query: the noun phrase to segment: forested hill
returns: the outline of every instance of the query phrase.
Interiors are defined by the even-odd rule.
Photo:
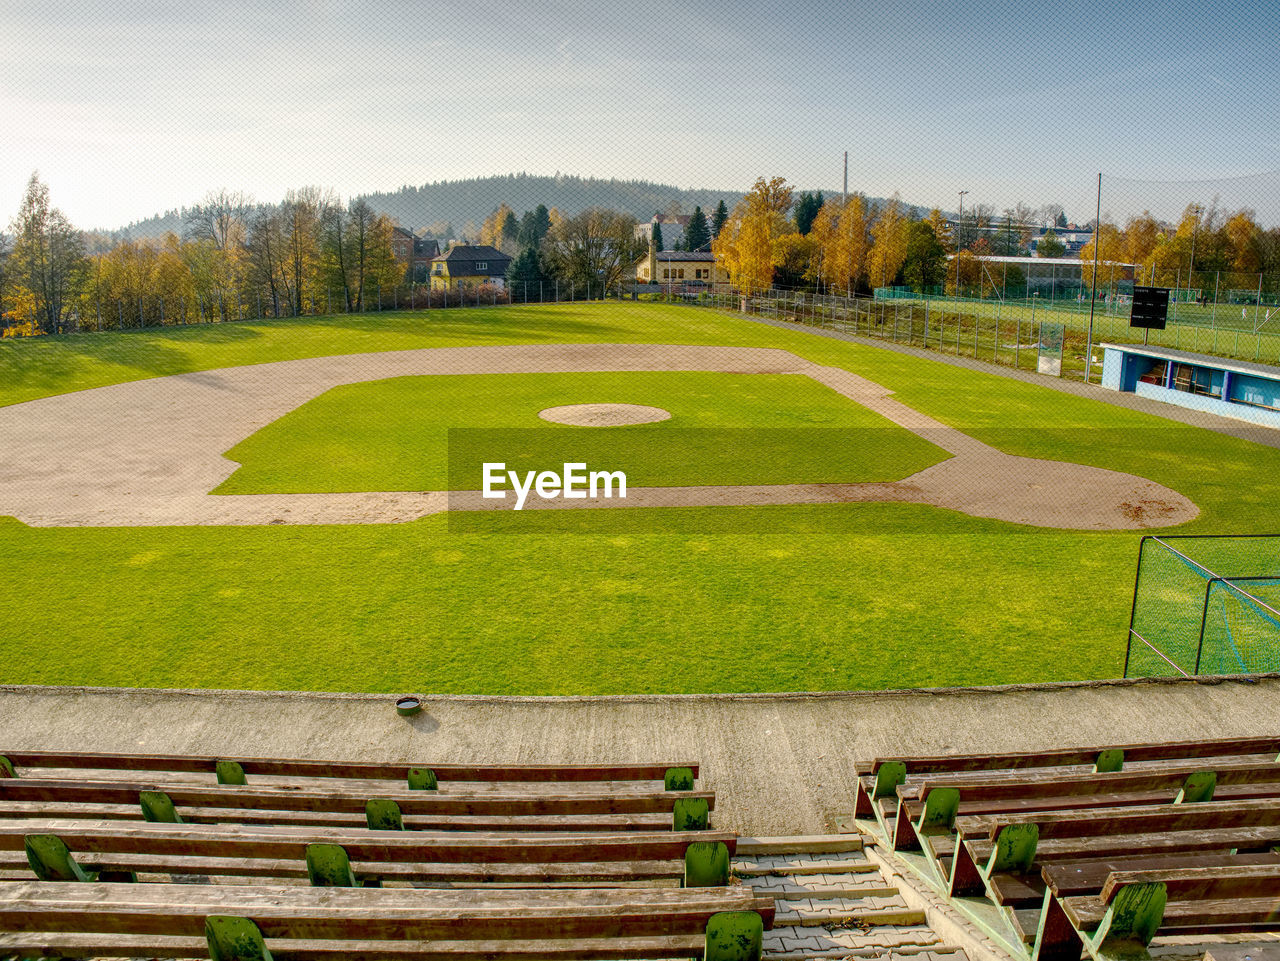
[[[467,225],[479,226],[500,204],[505,203],[519,215],[542,204],[569,216],[594,205],[623,211],[645,221],[658,211],[666,211],[674,204],[687,214],[700,204],[709,216],[722,199],[730,209],[743,194],[736,192],[712,190],[683,190],[673,186],[641,181],[608,180],[564,175],[536,176],[522,173],[464,180],[436,182],[365,195],[375,210],[393,217],[403,226],[416,231],[433,226],[439,234],[447,223],[458,236],[469,230]],[[106,232],[113,240],[159,238],[169,231],[180,233],[185,211],[173,210]],[[281,197],[257,197],[257,202],[278,203]]]
[[[468,223],[479,225],[503,202],[519,215],[542,204],[569,216],[589,207],[596,206],[623,211],[643,221],[674,205],[687,214],[698,204],[710,215],[722,199],[730,209],[743,194],[716,190],[685,190],[672,186],[640,181],[607,180],[563,175],[536,176],[521,174],[407,186],[395,192],[368,194],[367,198],[375,209],[394,217],[402,225],[415,230],[443,222],[449,222],[456,232],[463,233]]]

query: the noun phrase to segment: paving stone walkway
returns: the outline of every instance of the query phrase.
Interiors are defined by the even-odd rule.
[[[776,899],[777,911],[774,927],[764,935],[764,958],[791,961],[814,958],[910,958],[914,961],[969,961],[963,951],[947,943],[925,923],[925,911],[909,906],[896,886],[887,880],[877,863],[867,858],[859,836],[830,836],[740,840],[733,872],[744,884]]]

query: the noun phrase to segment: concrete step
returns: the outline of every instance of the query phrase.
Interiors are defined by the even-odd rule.
[[[791,959],[830,957],[883,957],[912,955],[919,961],[933,961],[925,956],[926,951],[951,956],[956,949],[942,943],[940,938],[926,925],[881,926],[868,929],[855,926],[841,927],[775,925],[774,929],[764,932],[763,952],[764,958]],[[958,957],[948,957],[946,961],[963,961],[963,954]]]
[[[856,852],[862,850],[862,837],[850,835],[813,835],[811,836],[786,836],[763,838],[742,837],[737,840],[736,857],[742,858],[776,854],[837,853]]]
[[[848,875],[805,875],[800,877],[766,876],[744,879],[744,884],[762,895],[787,900],[811,898],[818,899],[842,898],[847,899],[892,897],[899,894],[898,889],[885,883],[880,877],[861,879],[855,875],[852,882]]]
[[[775,925],[807,927],[822,926],[858,927],[858,928],[925,924],[926,918],[924,910],[908,907],[903,903],[893,906],[875,908],[868,903],[879,899],[835,899],[829,902],[800,900],[796,901],[780,900],[776,902]]]
[[[877,961],[968,961],[966,954],[960,949],[945,946],[936,951],[924,949],[917,951],[899,951],[873,947],[861,948],[840,948],[823,951],[770,952],[764,951],[761,958],[765,961],[824,961],[828,959],[860,958],[873,959]]]
[[[870,860],[849,858],[840,856],[799,856],[794,858],[783,855],[733,861],[733,872],[741,878],[773,874],[795,876],[822,874],[869,874],[878,873],[879,867]]]

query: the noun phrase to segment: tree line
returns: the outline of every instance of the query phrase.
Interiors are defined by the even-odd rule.
[[[209,193],[204,202],[187,211],[181,235],[170,231],[160,241],[107,241],[76,229],[62,212],[51,205],[48,187],[33,173],[8,236],[0,240],[0,316],[7,334],[53,333],[81,325],[105,329],[172,323],[226,320],[246,316],[290,316],[334,310],[360,311],[379,286],[397,284],[404,271],[392,252],[392,222],[358,198],[344,204],[333,192],[311,187],[289,191],[279,204],[260,204],[237,192]]]
[[[396,235],[396,224],[360,197],[343,203],[334,192],[313,187],[289,191],[280,203],[258,203],[241,193],[218,190],[184,213],[181,233],[172,230],[158,240],[117,240],[80,231],[50,202],[49,188],[33,173],[8,233],[0,232],[0,329],[6,336],[44,334],[84,328],[115,329],[192,322],[215,322],[251,317],[282,317],[379,309],[394,289],[429,283],[429,276],[408,274],[412,257],[395,255],[396,244],[406,249],[406,237]],[[542,204],[519,219],[504,203],[467,242],[491,244],[513,255],[507,284],[522,297],[553,284],[566,297],[619,287],[645,252],[645,244],[635,236],[635,218],[615,211],[595,207],[568,218]]]
[[[1060,205],[1034,209],[1020,203],[997,216],[994,208],[982,204],[953,221],[936,208],[921,217],[896,196],[877,204],[858,192],[844,199],[803,192],[797,195],[784,178],[761,179],[734,209],[712,243],[712,251],[736,288],[753,292],[773,287],[868,294],[876,287],[906,286],[922,292],[937,290],[991,293],[996,281],[983,267],[983,257],[1028,255],[1034,239],[1037,257],[1061,257],[1067,250],[1054,231],[1069,226]],[[1138,265],[1146,282],[1189,286],[1193,264],[1197,283],[1212,283],[1215,272],[1230,273],[1238,284],[1250,277],[1270,294],[1280,271],[1280,228],[1263,229],[1250,209],[1231,212],[1191,203],[1177,223],[1161,222],[1147,211],[1119,225],[1104,221],[1095,233],[1100,262]],[[1088,279],[1094,256],[1094,240],[1078,251]],[[1025,279],[1016,266],[1002,273],[1001,282],[1016,287]]]
[[[105,329],[244,318],[363,311],[386,290],[428,280],[407,275],[405,257],[395,257],[395,223],[360,197],[343,203],[334,192],[313,187],[289,191],[280,203],[257,203],[241,193],[215,191],[184,215],[181,233],[171,231],[158,241],[113,240],[79,231],[50,200],[48,187],[33,173],[8,232],[0,232],[0,330],[9,335],[49,333],[82,327]],[[879,287],[991,293],[996,281],[983,266],[983,256],[1025,254],[1035,238],[1039,256],[1059,256],[1066,251],[1051,229],[1068,226],[1061,206],[1009,208],[998,220],[994,208],[977,204],[962,218],[950,220],[936,208],[923,216],[896,196],[876,203],[857,192],[843,200],[795,190],[782,178],[760,179],[730,212],[722,201],[710,218],[697,206],[678,244],[688,250],[711,250],[733,285],[744,292],[777,287],[866,294]],[[1272,298],[1280,271],[1280,228],[1261,228],[1252,212],[1190,203],[1177,223],[1164,222],[1145,212],[1120,225],[1104,221],[1078,255],[1091,264],[1096,243],[1100,263],[1136,264],[1145,282],[1190,288],[1195,285],[1255,286]],[[542,204],[520,215],[503,203],[493,211],[470,241],[494,246],[512,257],[505,284],[516,299],[543,298],[552,287],[560,297],[622,287],[649,248],[632,215],[595,207],[568,218]],[[1000,283],[1016,287],[1024,280],[1016,267],[1002,272]],[[655,222],[651,243],[663,250],[660,224]]]

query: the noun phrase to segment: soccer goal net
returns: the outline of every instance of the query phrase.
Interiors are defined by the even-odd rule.
[[[1280,535],[1222,536],[1206,535],[1148,536],[1141,540],[1124,669],[1125,677],[1262,673],[1280,670]]]

